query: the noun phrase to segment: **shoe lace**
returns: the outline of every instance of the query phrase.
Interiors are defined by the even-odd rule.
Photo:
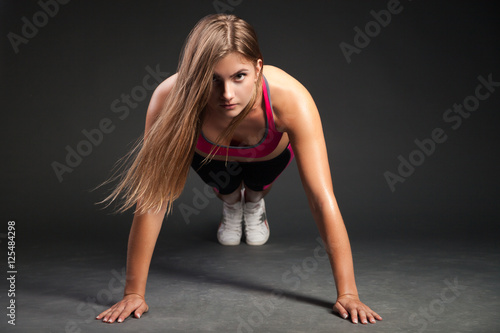
[[[265,232],[263,226],[266,220],[266,213],[262,205],[259,205],[253,209],[249,209],[245,211],[245,225],[247,230],[253,232],[259,232],[263,234],[265,234]]]

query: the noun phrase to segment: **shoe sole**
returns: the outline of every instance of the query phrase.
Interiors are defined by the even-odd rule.
[[[247,242],[249,241],[245,242],[248,244],[246,245],[255,246],[259,246],[264,245],[267,241],[269,239],[264,240],[266,241],[260,242]]]
[[[236,246],[240,244],[240,242],[236,243],[223,243],[219,241],[220,244],[224,246]]]
[[[217,239],[220,244],[226,246],[235,246],[240,244],[241,240],[241,239],[236,241],[230,242],[224,242],[219,238],[219,234],[217,234]]]

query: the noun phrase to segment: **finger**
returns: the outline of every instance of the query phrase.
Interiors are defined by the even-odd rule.
[[[336,302],[333,308],[333,310],[337,312],[343,319],[346,319],[348,317],[348,313],[346,309],[338,302]]]
[[[117,322],[120,323],[122,322],[131,315],[132,312],[137,308],[134,304],[128,303],[117,316]]]
[[[103,321],[107,323],[112,323],[116,320],[116,316],[117,318],[119,312],[117,310],[113,310],[113,311],[104,317]]]
[[[140,319],[143,314],[144,313],[149,311],[149,308],[146,303],[143,303],[135,312],[135,317]]]
[[[102,312],[96,316],[96,319],[100,320],[101,319],[108,313],[109,309],[106,310]]]
[[[105,322],[110,323],[111,323],[115,322],[118,317],[122,312],[124,308],[124,306],[117,306],[112,312],[112,313],[105,317]]]
[[[366,315],[366,312],[364,310],[360,310],[359,313],[359,319],[362,324],[366,324],[368,323]]]
[[[367,313],[367,318],[370,323],[376,323],[376,321],[373,315],[371,314],[373,313]]]
[[[104,322],[108,322],[109,319],[112,314],[115,310],[117,306],[117,304],[114,305],[101,313],[98,317],[100,320],[102,317],[102,321]]]
[[[114,310],[115,309],[111,308],[107,310],[102,318],[103,323],[104,322],[108,322],[108,321]]]
[[[351,316],[351,321],[356,324],[358,323],[358,313],[356,309],[353,309],[350,314]]]
[[[382,320],[382,317],[372,310],[372,311],[369,312],[374,318],[380,321]]]

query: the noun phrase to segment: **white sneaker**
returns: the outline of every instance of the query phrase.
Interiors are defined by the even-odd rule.
[[[256,203],[248,202],[244,203],[244,213],[245,229],[246,243],[249,245],[254,245],[256,246],[265,244],[269,238],[270,232],[268,224],[266,215],[264,199],[262,199]]]
[[[217,236],[218,241],[223,245],[229,246],[230,245],[239,245],[241,240],[242,232],[243,208],[242,200],[234,204],[228,204],[223,201],[223,208],[222,219],[218,229]]]

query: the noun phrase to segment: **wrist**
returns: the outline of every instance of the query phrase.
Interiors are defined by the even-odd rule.
[[[145,298],[143,294],[138,293],[134,292],[125,292],[124,295],[124,297],[134,295],[136,295],[142,298],[143,299]]]

